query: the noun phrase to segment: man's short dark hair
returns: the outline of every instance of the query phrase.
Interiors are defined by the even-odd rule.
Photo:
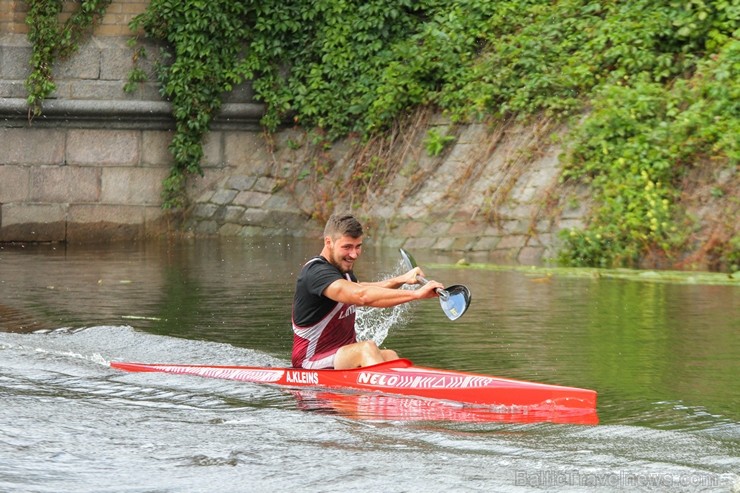
[[[356,239],[363,236],[363,229],[361,224],[352,214],[343,213],[333,214],[327,221],[324,232],[324,237],[329,236],[334,240],[343,236],[348,236]]]

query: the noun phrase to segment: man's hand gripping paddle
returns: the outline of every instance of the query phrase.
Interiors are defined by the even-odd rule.
[[[461,317],[469,307],[472,297],[468,288],[463,285],[454,285],[444,289],[436,289],[442,309],[450,320],[455,320]],[[417,265],[413,257],[401,247],[400,251],[403,261],[404,267],[408,270],[414,269]],[[416,276],[421,284],[425,284],[429,281],[421,276]]]

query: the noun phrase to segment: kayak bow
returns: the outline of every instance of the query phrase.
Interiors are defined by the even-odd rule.
[[[408,359],[399,359],[366,367],[346,370],[254,367],[111,362],[110,367],[131,372],[162,372],[276,385],[294,388],[314,388],[371,392],[461,403],[465,405],[492,407],[506,413],[527,412],[565,412],[581,414],[595,413],[597,393],[592,390],[516,380],[472,373],[415,366]]]

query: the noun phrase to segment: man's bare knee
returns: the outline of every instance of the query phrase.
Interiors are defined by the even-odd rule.
[[[339,369],[352,368],[373,365],[384,361],[382,354],[374,341],[362,341],[345,346],[338,351],[335,359],[334,368]]]
[[[380,351],[376,343],[372,340],[367,340],[359,343],[362,347],[363,352],[366,352],[372,354],[376,354]]]
[[[399,359],[399,357],[397,353],[393,350],[387,349],[382,349],[380,351],[384,361],[389,361]]]

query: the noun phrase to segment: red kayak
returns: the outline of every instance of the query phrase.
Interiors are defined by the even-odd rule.
[[[462,404],[471,409],[484,407],[499,414],[521,414],[533,416],[544,415],[582,416],[583,419],[566,419],[567,422],[595,423],[596,417],[596,392],[592,390],[516,380],[471,373],[414,366],[409,360],[399,359],[372,366],[347,370],[311,370],[291,368],[132,363],[110,362],[111,367],[131,372],[162,372],[276,385],[297,388],[369,392]]]

